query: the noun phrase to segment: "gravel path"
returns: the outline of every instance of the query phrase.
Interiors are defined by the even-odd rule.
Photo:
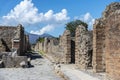
[[[0,80],[63,80],[55,74],[53,70],[53,67],[51,62],[45,58],[40,58],[38,55],[37,58],[32,60],[31,63],[31,64],[35,66],[31,68],[1,68],[0,71]]]

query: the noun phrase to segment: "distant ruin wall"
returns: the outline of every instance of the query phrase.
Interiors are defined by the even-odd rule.
[[[51,39],[46,42],[48,42],[47,45],[46,49],[47,47],[47,53],[51,54],[55,60],[55,61],[59,63],[63,63],[67,64],[71,62],[71,42],[70,31],[66,30],[60,38],[60,40],[55,39]]]
[[[55,60],[55,62],[60,63],[66,63],[67,64],[71,62],[71,42],[70,31],[66,30],[62,36],[61,36],[59,40],[56,38],[46,38],[44,39],[44,43],[37,42],[35,46],[35,51],[43,51],[48,54],[50,54]]]
[[[86,27],[85,27],[81,25],[79,25],[76,30],[76,32],[75,36],[76,34],[75,39],[75,52],[76,50],[75,55],[75,62],[77,66],[81,69],[88,69],[86,68],[91,67],[92,63],[92,34],[90,34]]]

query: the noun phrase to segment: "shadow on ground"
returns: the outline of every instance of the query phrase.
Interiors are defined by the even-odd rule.
[[[34,53],[36,52],[32,53],[31,54],[31,59],[44,58],[40,55],[38,54],[40,53]]]
[[[26,56],[32,60],[34,60],[39,58],[43,58],[39,53],[35,52],[28,52],[30,53],[26,53]],[[30,63],[28,63],[29,67],[30,68],[35,66]]]
[[[31,57],[31,61],[32,60],[40,58],[43,58],[39,53],[35,52],[31,52],[26,54],[30,59]]]

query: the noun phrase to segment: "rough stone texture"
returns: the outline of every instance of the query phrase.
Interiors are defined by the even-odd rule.
[[[24,61],[26,65],[27,68],[27,56],[17,56],[13,57],[9,56],[3,56],[2,60],[5,68],[10,68],[17,67],[21,67],[20,63]]]
[[[66,30],[63,35],[62,38],[62,43],[63,41],[62,45],[64,46],[62,46],[64,50],[63,49],[64,53],[63,51],[64,54],[63,57],[64,55],[64,62],[68,64],[69,63],[71,62],[71,38],[70,31],[68,30]]]
[[[99,19],[95,21],[93,32],[93,71],[96,72],[105,72],[105,23],[104,25],[105,21],[101,19]]]
[[[29,43],[29,39],[27,39],[25,38],[24,29],[22,26],[22,25],[19,24],[19,25],[15,27],[11,26],[0,26],[0,51],[5,52],[11,52],[12,49],[17,49],[18,51],[18,55],[24,55],[24,53],[26,50],[25,45],[29,45],[26,43]]]
[[[108,77],[112,78],[112,80],[120,80],[120,2],[118,3],[113,3],[108,6],[105,11],[104,14],[108,15],[106,17],[105,15],[106,23],[106,28],[105,26],[106,30],[105,28],[106,32],[105,30],[106,34],[106,38],[105,42],[106,46],[105,53],[106,51],[106,70]]]
[[[44,43],[44,52],[47,53],[48,47],[48,40],[49,42],[48,38],[45,38]]]
[[[49,42],[47,48],[49,49],[47,50],[50,55],[51,52],[51,54],[57,63],[63,63],[67,64],[71,62],[71,42],[70,31],[66,30],[66,32],[65,30],[62,36],[61,35],[59,42],[58,39],[51,39],[46,42]]]
[[[4,66],[3,67],[11,68],[14,67],[20,67],[20,63],[23,62],[26,64],[27,64],[27,57],[25,56],[21,56],[26,54],[25,53],[25,52],[30,49],[29,41],[29,37],[28,36],[24,34],[24,29],[20,23],[19,25],[15,27],[11,26],[0,26],[0,58],[3,62]]]
[[[2,52],[6,51],[5,47],[0,39],[0,52]]]
[[[60,38],[61,39],[53,38],[46,38],[44,39],[44,43],[37,42],[35,46],[35,51],[43,51],[48,54],[52,55],[52,56],[55,60],[55,62],[59,63],[63,63],[67,64],[71,62],[71,42],[70,31],[66,30]]]
[[[12,40],[17,33],[16,29],[18,28],[9,26],[8,27],[4,26],[0,26],[0,38],[2,42],[2,43],[6,49],[5,50],[4,52],[7,51],[9,52],[12,47]]]
[[[76,34],[75,39],[75,50],[76,48],[75,52],[76,50],[75,57],[75,62],[77,66],[81,69],[87,69],[89,67],[91,67],[92,62],[91,64],[92,58],[92,51],[91,53],[92,49],[92,37],[90,33],[89,35],[89,33],[86,27],[85,27],[81,25],[79,25],[76,30],[76,32],[75,36]]]
[[[120,3],[114,2],[116,3],[113,3],[108,6],[107,7],[103,13],[103,14],[102,18],[101,18],[97,20],[96,21],[94,25],[94,29],[93,36],[94,36],[93,41],[93,67],[95,72],[105,71],[106,69],[107,77],[111,80],[120,80],[120,61],[119,63],[120,59],[119,60],[120,56],[120,47],[119,49],[120,45]]]

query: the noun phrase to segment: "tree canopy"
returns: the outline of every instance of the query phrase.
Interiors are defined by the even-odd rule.
[[[37,42],[44,42],[44,38],[39,37],[36,41]]]
[[[71,36],[74,37],[75,35],[76,26],[77,27],[79,26],[77,25],[82,25],[86,27],[87,28],[88,27],[87,23],[84,22],[80,20],[74,20],[76,21],[72,21],[68,23],[67,23],[65,28],[67,29],[65,30],[69,30],[71,32]]]

